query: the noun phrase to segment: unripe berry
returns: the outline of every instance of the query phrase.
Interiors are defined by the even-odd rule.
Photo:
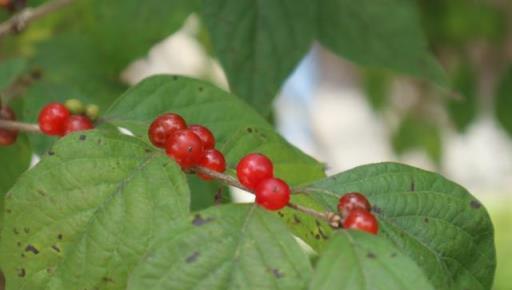
[[[259,183],[264,180],[273,177],[273,166],[271,160],[264,155],[256,153],[252,153],[247,155],[238,162],[237,169],[237,175],[239,180],[241,184],[248,188],[254,190]]]
[[[366,232],[373,234],[377,234],[379,228],[377,219],[373,215],[373,214],[368,211],[358,208],[351,210],[348,215],[343,222],[343,227],[346,229],[354,229]]]
[[[80,100],[76,99],[69,99],[65,101],[64,106],[69,110],[71,114],[75,114],[76,115],[84,113],[85,109],[84,105],[83,104]]]
[[[209,150],[205,150],[202,156],[201,160],[198,165],[215,171],[220,173],[224,172],[226,168],[226,164],[225,159],[222,153],[215,149],[207,149]],[[204,174],[198,173],[198,176],[204,180],[210,180],[213,178],[209,176]]]
[[[167,155],[174,159],[184,170],[188,169],[199,164],[203,155],[203,144],[197,135],[190,130],[186,129],[182,129],[174,132],[167,140],[165,147]]]
[[[255,189],[256,203],[261,206],[269,210],[277,210],[281,209],[287,205],[290,199],[290,189],[288,185],[282,180],[277,178],[269,178],[260,182]]]
[[[92,122],[85,116],[79,115],[72,115],[65,121],[64,128],[64,135],[66,135],[73,132],[89,130],[94,128],[94,126]]]
[[[166,113],[157,117],[151,124],[148,130],[148,137],[154,146],[162,148],[166,147],[166,143],[170,136],[176,131],[186,129],[186,123],[184,119],[180,115],[172,113]]]
[[[70,114],[69,110],[63,105],[59,103],[48,103],[41,111],[38,120],[39,126],[42,132],[48,135],[55,136],[63,136],[65,131],[65,126],[64,128],[65,121],[69,118]]]
[[[0,146],[7,146],[13,144],[16,140],[18,135],[18,131],[14,130],[9,130],[1,128],[0,129]],[[12,121],[16,120],[16,117],[14,111],[12,111],[9,107],[5,106],[0,106],[0,120],[8,120]]]
[[[94,121],[98,118],[99,114],[99,106],[98,106],[94,104],[88,104],[85,109],[85,114],[90,120]]]

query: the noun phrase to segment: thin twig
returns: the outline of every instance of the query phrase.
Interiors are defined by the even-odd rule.
[[[4,22],[0,24],[0,38],[11,33],[16,33],[21,31],[27,27],[30,23],[51,13],[73,2],[75,0],[54,0],[34,8],[28,7],[15,14],[11,18]]]
[[[326,222],[331,226],[335,228],[341,228],[341,218],[338,214],[329,212],[320,212],[313,209],[309,208],[296,204],[290,202],[286,205],[288,207]],[[192,170],[199,173],[212,177],[222,182],[227,185],[235,187],[254,194],[254,192],[239,183],[237,179],[229,175],[223,174],[204,167],[194,167]]]
[[[21,122],[6,120],[0,120],[0,128],[11,130],[14,130],[23,132],[42,133],[38,125],[38,124],[25,123]]]

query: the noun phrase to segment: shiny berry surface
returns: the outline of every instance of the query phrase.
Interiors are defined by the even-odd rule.
[[[16,140],[18,135],[18,131],[14,130],[9,130],[0,128],[0,146],[7,146],[13,144]],[[16,116],[14,112],[8,107],[6,106],[2,106],[4,107],[0,107],[0,120],[7,120],[12,121],[16,120]]]
[[[148,136],[153,145],[157,147],[164,148],[166,144],[167,139],[175,132],[186,128],[186,123],[184,119],[180,115],[172,113],[166,113],[157,117],[151,124],[148,130]]]
[[[64,128],[64,135],[66,135],[73,132],[89,130],[94,128],[93,124],[89,118],[81,115],[72,115],[65,121]]]
[[[63,136],[65,132],[65,121],[69,118],[70,114],[69,110],[62,104],[58,103],[50,103],[44,107],[40,112],[38,120],[39,126],[42,132],[48,135],[55,136]]]
[[[344,215],[344,216],[348,215],[349,212],[356,208],[359,208],[368,211],[370,211],[371,207],[370,203],[364,195],[358,192],[351,192],[343,195],[339,200],[338,207],[338,211]]]
[[[257,153],[251,153],[242,158],[238,164],[236,169],[237,171],[237,176],[241,184],[250,189],[255,189],[258,184],[262,181],[269,178],[273,177],[273,165],[270,159],[265,156],[265,155]]]
[[[220,173],[224,172],[226,168],[226,164],[225,159],[222,153],[219,151],[215,149],[207,149],[209,150],[205,150],[202,156],[201,160],[198,165],[215,171]],[[199,173],[198,176],[204,180],[209,180],[213,179],[212,177],[202,174]]]
[[[343,222],[343,227],[346,229],[354,229],[366,232],[373,234],[377,234],[379,229],[377,220],[373,214],[363,209],[357,208],[350,212]]]
[[[204,151],[203,144],[199,137],[195,133],[188,129],[182,129],[174,132],[167,140],[165,148],[168,156],[172,158],[184,169],[189,169],[190,167],[198,165],[201,160]]]
[[[207,128],[203,126],[199,125],[191,125],[187,128],[191,130],[202,140],[205,149],[211,149],[215,147],[215,140],[214,136],[211,131]]]
[[[277,210],[281,209],[287,205],[290,199],[290,189],[288,185],[282,180],[277,178],[269,178],[260,182],[257,186],[255,190],[256,200],[255,200],[257,204],[269,210]]]

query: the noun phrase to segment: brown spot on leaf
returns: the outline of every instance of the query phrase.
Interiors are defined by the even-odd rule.
[[[57,245],[52,245],[51,248],[57,252],[59,252],[60,254],[61,250]]]
[[[284,214],[280,211],[277,212],[280,217],[283,218],[284,216]]]
[[[13,233],[16,235],[20,234],[19,233],[17,229],[15,228],[13,228]]]
[[[18,248],[19,247],[21,247],[21,242],[19,240],[17,243]]]
[[[283,277],[284,277],[284,273],[282,273],[279,269],[275,268],[273,269],[271,269],[271,273],[273,274],[275,278],[279,279]]]
[[[5,277],[2,271],[0,271],[0,290],[6,289],[5,288]]]
[[[375,205],[372,207],[372,211],[378,214],[382,213],[382,209]]]
[[[295,214],[293,215],[294,223],[296,224],[300,224],[301,222],[300,218]]]
[[[87,136],[82,134],[82,135],[79,136],[79,140],[81,141],[85,141],[87,137]]]
[[[195,262],[198,258],[200,254],[200,253],[196,251],[191,254],[191,255],[187,257],[185,261],[187,262],[185,263],[191,263]]]
[[[198,91],[201,92],[205,89],[202,87],[198,87]]]
[[[48,194],[44,191],[45,190],[39,189],[35,190],[37,191],[37,193],[44,197],[45,196]]]
[[[376,257],[376,255],[374,253],[370,252],[368,252],[367,257],[370,259],[375,259]]]
[[[21,269],[17,269],[17,273],[18,277],[25,277],[26,275],[26,270],[23,268],[19,268]]]
[[[50,156],[52,156],[56,153],[54,151],[50,150],[49,149],[48,154]]]
[[[113,281],[113,279],[109,277],[102,277],[102,281],[105,283],[112,283]]]
[[[429,223],[429,218],[427,217],[425,217],[423,221],[425,222],[423,223]]]
[[[476,200],[472,200],[470,203],[471,208],[476,209],[482,208],[480,207],[482,206],[480,202]]]
[[[410,186],[410,190],[411,192],[415,192],[416,188],[415,187],[415,182],[416,181],[412,180]]]
[[[40,251],[32,245],[30,244],[28,244],[25,249],[26,252],[31,252],[36,255],[39,254]]]
[[[215,205],[219,205],[222,204],[223,196],[223,187],[219,187],[214,196],[214,203]]]
[[[252,133],[253,131],[253,129],[249,127],[249,128],[246,129],[248,133]]]
[[[30,233],[30,229],[27,227],[25,227],[24,230],[25,233],[28,234]]]
[[[12,212],[11,209],[6,209],[6,213],[9,214]]]
[[[57,236],[58,241],[59,240],[62,240],[63,238],[63,236],[60,232]]]
[[[213,218],[203,218],[200,214],[196,214],[193,219],[192,224],[196,226],[201,226],[208,223],[213,221],[215,219]]]

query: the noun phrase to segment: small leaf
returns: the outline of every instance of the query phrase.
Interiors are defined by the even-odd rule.
[[[142,142],[132,137],[97,131],[70,134],[57,142],[40,163],[23,175],[18,183],[10,190],[5,203],[5,224],[0,245],[0,260],[10,288],[32,290],[55,289],[74,289],[79,285],[81,289],[125,289],[127,274],[144,252],[160,228],[176,219],[188,215],[189,193],[183,173],[169,158]]]
[[[319,259],[309,290],[365,290],[369,289],[422,290],[434,290],[420,268],[408,257],[404,255],[388,241],[378,236],[374,236],[356,231],[346,231],[342,230],[333,235],[328,245],[321,255]]]
[[[163,235],[158,239],[131,274],[128,285],[129,290],[149,289],[153,290],[192,289],[224,290],[263,289],[297,290],[305,288],[311,273],[311,267],[306,255],[282,223],[275,215],[254,205],[231,204],[212,208],[192,215],[189,219],[172,225],[162,231]]]
[[[320,42],[339,55],[364,66],[379,68],[390,69],[400,73],[430,80],[442,86],[447,86],[447,82],[443,71],[441,67],[428,50],[427,43],[420,25],[420,20],[415,1],[405,0],[384,0],[377,3],[372,0],[320,0],[319,5],[319,30],[318,35]]]
[[[421,267],[435,288],[439,290],[487,290],[491,288],[496,265],[493,231],[493,227],[487,212],[480,202],[462,187],[437,174],[397,163],[382,163],[361,166],[307,186],[310,195],[332,210],[335,210],[339,197],[347,192],[360,191],[368,197],[378,218],[381,232],[378,234],[390,240]]]
[[[423,149],[428,155],[436,164],[440,164],[442,156],[442,146],[441,133],[438,127],[429,120],[422,119],[412,115],[405,118],[401,123],[397,131],[393,134],[392,141],[393,148],[398,154],[402,154],[412,149]]]
[[[234,92],[256,108],[262,115],[266,116],[270,113],[272,101],[282,85],[309,49],[314,38],[316,5],[315,1],[298,0],[205,0],[203,14],[216,52],[226,72],[231,87]]]

